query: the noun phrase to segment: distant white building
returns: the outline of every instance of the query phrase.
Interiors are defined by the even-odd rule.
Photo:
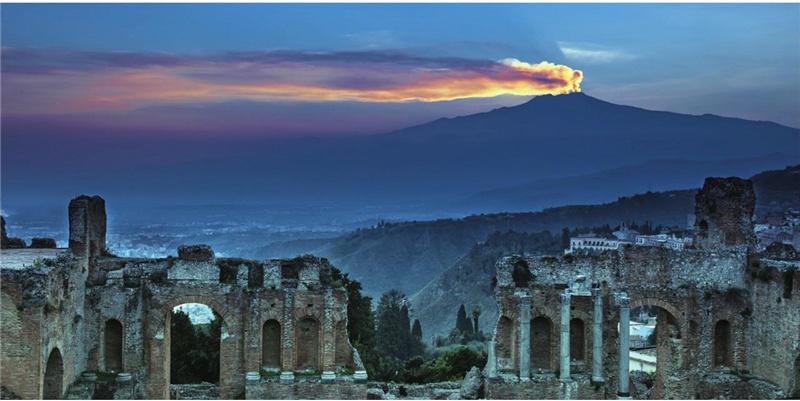
[[[607,250],[614,250],[619,249],[620,246],[626,243],[630,243],[632,242],[603,238],[593,233],[585,234],[570,238],[570,249],[565,250],[565,254],[570,254],[577,251],[586,251],[599,252]]]
[[[692,245],[693,239],[688,237],[684,238],[680,238],[675,236],[662,233],[657,235],[641,235],[636,238],[636,245],[639,246],[662,247],[682,251],[686,245]]]
[[[612,233],[617,239],[621,241],[625,241],[633,243],[640,234],[638,231],[629,229],[626,223],[623,222],[620,227],[620,230],[616,231]]]

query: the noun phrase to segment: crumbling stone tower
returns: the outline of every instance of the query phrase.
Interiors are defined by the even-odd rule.
[[[697,247],[707,249],[718,249],[740,245],[753,246],[756,241],[752,218],[756,201],[752,181],[739,178],[707,178],[702,189],[697,193],[695,202],[695,226],[696,234],[693,242]]]

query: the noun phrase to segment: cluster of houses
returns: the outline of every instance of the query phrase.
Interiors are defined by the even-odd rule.
[[[564,251],[566,255],[578,251],[599,252],[607,250],[614,250],[626,245],[657,247],[663,247],[680,251],[688,245],[693,244],[691,236],[679,237],[673,234],[662,233],[654,235],[641,235],[638,231],[630,229],[623,221],[619,230],[612,232],[613,238],[606,238],[593,233],[582,234],[575,237],[570,238],[570,247]]]
[[[758,242],[758,246],[763,249],[773,243],[782,243],[792,245],[797,249],[800,249],[800,211],[795,209],[790,209],[781,214],[770,214],[762,221],[756,222],[754,226]]]

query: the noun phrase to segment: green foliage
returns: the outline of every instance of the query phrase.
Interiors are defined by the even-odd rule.
[[[202,382],[218,383],[220,372],[220,344],[222,319],[214,312],[214,318],[210,323],[203,325],[192,325],[189,315],[182,311],[172,312],[171,318],[170,337],[170,364],[171,382],[175,384],[197,383]]]
[[[472,311],[474,321],[469,319],[466,315],[466,310],[463,303],[458,310],[456,318],[456,327],[452,328],[446,337],[442,338],[437,336],[434,340],[434,346],[439,347],[461,344],[461,346],[473,341],[486,341],[486,336],[479,329],[478,321],[481,311],[480,307],[476,305]]]
[[[458,309],[456,321],[456,329],[465,334],[470,334],[473,332],[473,328],[472,323],[469,319],[466,314],[466,310],[463,304],[461,304],[459,309]]]
[[[403,361],[423,353],[423,346],[420,339],[412,335],[409,320],[409,302],[404,293],[397,290],[392,290],[382,295],[377,308],[377,342],[382,358]]]
[[[414,337],[421,341],[423,336],[421,325],[419,319],[415,319],[411,332]]]
[[[466,373],[474,366],[476,366],[482,369],[485,365],[487,360],[487,354],[482,351],[475,350],[465,346],[462,346],[455,349],[447,351],[430,361],[426,362],[420,357],[416,357],[409,360],[403,365],[398,375],[403,383],[420,383],[418,384],[448,381],[455,381],[462,380]]]
[[[377,351],[376,341],[375,317],[372,307],[372,298],[361,293],[363,287],[359,281],[350,279],[348,274],[344,274],[334,266],[331,270],[331,279],[334,283],[338,283],[346,290],[348,297],[348,304],[347,313],[348,321],[347,330],[350,341],[358,351],[369,375],[376,373],[380,366],[380,355]]]

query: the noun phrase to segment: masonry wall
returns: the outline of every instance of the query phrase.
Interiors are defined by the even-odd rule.
[[[350,380],[337,380],[332,383],[324,383],[320,381],[311,381],[307,380],[299,381],[288,384],[283,384],[276,380],[262,380],[256,385],[247,384],[246,399],[285,400],[291,400],[306,399],[310,400],[325,399],[362,400],[367,398],[367,385],[363,383],[355,383]]]
[[[797,363],[800,359],[800,272],[791,275],[791,282],[789,272],[797,263],[762,261],[759,267],[763,275],[753,281],[752,292],[752,315],[748,329],[748,370],[754,374],[764,378],[768,378],[789,394],[800,397],[800,376]]]

